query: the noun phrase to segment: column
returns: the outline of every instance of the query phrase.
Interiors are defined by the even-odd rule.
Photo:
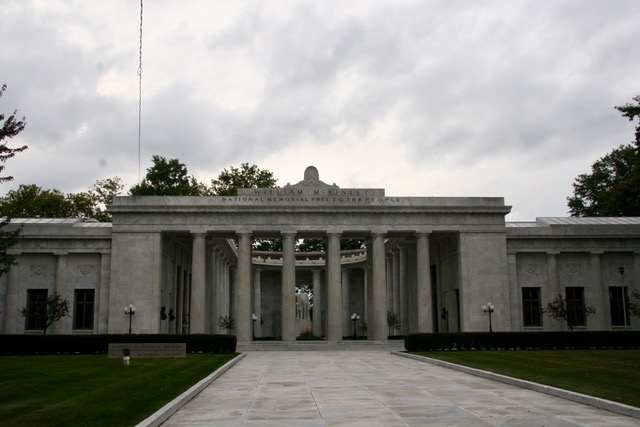
[[[348,320],[351,314],[349,308],[349,289],[350,285],[349,280],[349,270],[346,268],[342,268],[341,271],[342,302],[342,326],[343,324],[342,333],[342,337],[351,335],[349,329],[350,327],[350,323]]]
[[[589,287],[585,287],[585,301],[587,306],[593,306],[602,303],[602,308],[597,310],[595,314],[586,319],[589,330],[605,330],[607,323],[606,319],[610,317],[608,299],[608,289],[605,291],[602,278],[601,265],[601,256],[604,252],[592,252],[590,255],[590,275],[593,282],[591,288],[591,293]]]
[[[322,336],[322,321],[323,323],[322,315],[321,280],[321,270],[312,270],[313,280],[313,318],[312,322],[313,328],[313,334],[317,336]]]
[[[550,301],[556,298],[561,292],[559,288],[557,265],[557,253],[547,253],[547,268],[548,280],[547,299],[542,291],[542,303],[544,306],[544,301]],[[562,323],[554,321],[550,317],[546,316],[543,319],[543,325],[546,325],[543,330],[562,330]]]
[[[401,311],[400,284],[400,272],[399,253],[399,249],[392,249],[392,272],[393,294],[393,306],[389,308],[392,309],[394,313],[400,315]]]
[[[386,269],[387,306],[389,311],[393,311],[394,304],[393,297],[394,290],[393,285],[393,259],[390,253],[386,255],[385,261]]]
[[[399,297],[400,305],[399,312],[401,320],[401,329],[403,333],[408,333],[409,319],[408,300],[407,267],[407,246],[403,244],[399,245],[398,264],[398,277]]]
[[[237,273],[234,291],[235,291],[235,311],[236,333],[238,342],[247,342],[251,340],[251,301],[250,297],[252,260],[251,259],[251,232],[247,231],[238,232],[238,262]]]
[[[18,255],[15,260],[17,263],[10,268],[7,274],[7,287],[4,327],[4,333],[9,334],[16,334],[24,332],[24,318],[19,313],[20,307],[20,276],[19,272],[20,268],[20,256]],[[22,330],[18,331],[20,323],[22,326]],[[24,294],[26,297],[26,289]],[[26,306],[26,298],[24,303]]]
[[[67,271],[68,253],[65,252],[55,253],[57,259],[55,282],[55,288],[54,292],[61,296],[64,299],[70,300],[70,312],[73,313],[74,290],[69,288],[67,277]],[[67,317],[63,317],[60,321],[52,323],[50,331],[58,334],[69,333],[72,329],[71,318]]]
[[[368,340],[387,340],[386,317],[385,260],[384,241],[385,234],[380,232],[374,232],[372,235],[372,277],[370,289],[371,294],[369,298],[370,302],[368,321]]]
[[[431,289],[430,264],[429,251],[429,234],[425,233],[418,233],[416,242],[417,268],[416,276],[417,286],[417,296],[418,332],[433,332],[433,313]]]
[[[342,330],[341,277],[340,254],[340,238],[341,234],[336,232],[327,232],[328,239],[326,259],[326,266],[327,300],[327,324],[326,337],[328,341],[340,341],[342,338]]]
[[[255,269],[253,279],[253,301],[252,324],[252,329],[253,337],[261,337],[261,273],[262,269]],[[257,320],[253,321],[253,315],[257,316]]]
[[[101,268],[100,275],[99,292],[96,296],[96,302],[97,306],[95,309],[96,316],[94,324],[94,333],[106,334],[108,331],[109,301],[110,297],[110,279],[111,257],[110,252],[101,252]]]
[[[295,231],[282,231],[283,244],[282,273],[282,300],[281,304],[282,316],[281,320],[282,324],[282,341],[295,341],[296,337],[296,315],[295,292]]]
[[[192,270],[191,284],[190,305],[189,329],[190,333],[201,334],[205,332],[205,305],[206,301],[205,292],[205,243],[206,233],[193,233]]]

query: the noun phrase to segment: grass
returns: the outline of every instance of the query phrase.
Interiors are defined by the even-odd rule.
[[[203,378],[236,356],[227,354],[219,355],[190,354],[184,359],[131,359],[131,366],[123,366],[121,359],[108,359],[106,355],[17,356],[0,356],[2,368],[0,372],[0,424],[5,427],[34,425],[41,426],[132,426],[143,420]]]
[[[417,354],[454,363],[526,380],[634,406],[640,408],[640,350],[524,350],[512,351],[504,350],[502,351],[468,351],[422,352]]]

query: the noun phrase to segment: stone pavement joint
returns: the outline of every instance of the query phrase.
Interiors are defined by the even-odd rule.
[[[266,351],[245,353],[245,357],[199,392],[194,398],[162,423],[144,425],[160,425],[164,427],[229,426],[376,426],[470,425],[478,426],[640,426],[638,419],[538,392],[480,377],[411,358],[397,356],[388,352],[371,350],[352,351]]]

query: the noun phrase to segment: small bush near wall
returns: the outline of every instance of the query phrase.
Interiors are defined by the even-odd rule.
[[[41,354],[96,354],[107,353],[109,343],[186,343],[187,353],[235,353],[236,349],[237,339],[234,335],[185,334],[181,335],[173,334],[169,335],[155,334],[114,334],[110,335],[0,335],[0,355]]]
[[[572,332],[485,332],[453,333],[431,333],[405,334],[405,349],[410,352],[423,351],[454,350],[520,349],[578,349],[601,348],[640,348],[640,331],[576,331]]]

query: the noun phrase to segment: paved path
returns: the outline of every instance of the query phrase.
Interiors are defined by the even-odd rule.
[[[379,351],[322,351],[318,352],[252,352],[166,421],[164,426],[413,426],[640,426],[640,420],[523,389]]]

